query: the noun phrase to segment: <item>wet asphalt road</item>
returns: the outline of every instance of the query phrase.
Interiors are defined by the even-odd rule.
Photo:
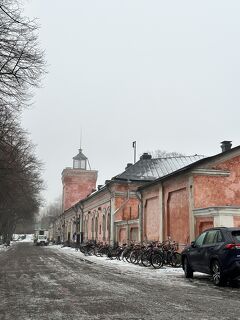
[[[71,256],[53,247],[37,247],[30,243],[20,243],[13,246],[6,252],[0,252],[0,320],[12,320],[19,319],[23,320],[80,319],[176,319],[232,319],[240,319],[240,289],[231,287],[221,288],[214,287],[209,278],[204,276],[198,276],[191,281],[184,279],[183,275],[179,274],[160,277],[153,272],[151,276],[146,276],[140,266],[138,272],[131,270],[125,272],[113,265],[105,266],[85,262],[78,256]]]

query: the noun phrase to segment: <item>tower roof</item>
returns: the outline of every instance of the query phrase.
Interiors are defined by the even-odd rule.
[[[79,149],[79,153],[74,157],[73,156],[73,160],[87,160],[88,158],[82,153],[82,149]]]

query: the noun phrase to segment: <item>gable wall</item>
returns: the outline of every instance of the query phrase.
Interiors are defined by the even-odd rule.
[[[216,169],[230,171],[230,177],[209,176],[199,175],[194,176],[194,208],[200,208],[216,206],[240,206],[240,156],[238,156],[233,158],[217,164],[211,166],[212,169]]]

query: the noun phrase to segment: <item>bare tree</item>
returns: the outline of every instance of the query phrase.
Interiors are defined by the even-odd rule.
[[[41,179],[41,164],[36,157],[34,153],[34,149],[26,134],[20,128],[16,123],[10,130],[8,127],[8,134],[6,139],[1,139],[0,142],[0,234],[7,238],[13,231],[17,223],[25,219],[31,219],[38,210],[41,203],[40,193],[43,187],[43,183]],[[0,130],[0,136],[3,134]]]
[[[38,45],[38,27],[35,21],[31,21],[27,18],[22,16],[21,8],[19,6],[17,0],[0,0],[0,28],[1,32],[0,37],[0,108],[7,108],[16,110],[20,110],[23,106],[27,104],[30,92],[29,89],[39,86],[39,81],[44,72],[45,66],[43,54]]]
[[[43,51],[39,49],[38,42],[38,27],[36,23],[23,16],[18,1],[14,0],[0,0],[0,113],[0,235],[6,239],[11,236],[18,222],[28,219],[32,219],[39,208],[41,204],[41,200],[40,193],[43,187],[43,183],[41,177],[41,164],[35,155],[34,147],[29,139],[28,135],[21,127],[19,120],[20,113],[24,107],[28,105],[31,94],[31,89],[39,86],[40,80],[45,71],[45,64],[43,55]]]
[[[52,222],[56,221],[62,213],[62,198],[61,196],[57,198],[56,198],[54,202],[51,203],[43,209],[41,218],[40,219],[40,225],[45,228],[48,228]]]

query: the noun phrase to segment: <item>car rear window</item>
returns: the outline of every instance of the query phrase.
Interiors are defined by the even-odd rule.
[[[240,230],[236,231],[233,231],[232,234],[234,241],[234,242],[239,244],[240,242]]]

